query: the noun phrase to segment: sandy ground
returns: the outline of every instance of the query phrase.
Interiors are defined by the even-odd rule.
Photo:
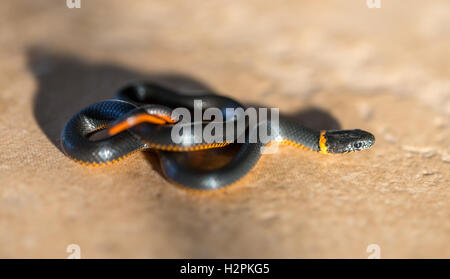
[[[27,1],[8,0],[0,2],[0,258],[28,257],[65,258],[67,245],[80,245],[82,258],[175,257],[211,257],[368,258],[368,244],[378,244],[383,258],[450,257],[450,78],[450,1],[383,1],[380,9],[368,9],[364,0],[328,1],[117,1],[81,0],[81,9],[68,9],[64,1]],[[184,91],[212,90],[246,103],[280,108],[282,113],[294,115],[307,125],[317,128],[360,128],[373,132],[378,140],[372,150],[340,156],[329,156],[283,147],[275,154],[265,156],[252,172],[235,185],[219,193],[196,195],[173,186],[163,176],[158,168],[158,158],[153,154],[139,153],[116,165],[100,168],[87,168],[74,163],[61,153],[59,138],[62,127],[70,116],[88,104],[112,97],[120,86],[138,79],[154,80]]]

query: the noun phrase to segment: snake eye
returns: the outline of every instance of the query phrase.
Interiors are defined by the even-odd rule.
[[[356,149],[360,149],[362,147],[362,143],[361,142],[358,142],[354,143],[354,148]]]

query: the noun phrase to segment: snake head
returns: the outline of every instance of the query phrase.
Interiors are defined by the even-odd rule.
[[[323,153],[345,153],[367,149],[373,145],[375,141],[375,137],[371,133],[357,129],[352,130],[347,130],[325,131],[321,131],[320,142],[320,151]]]

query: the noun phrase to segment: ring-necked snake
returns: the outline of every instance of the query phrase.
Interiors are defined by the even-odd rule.
[[[200,170],[177,160],[176,153],[223,147],[232,142],[207,142],[201,139],[198,141],[190,140],[174,143],[171,137],[171,130],[179,119],[172,118],[173,108],[184,107],[193,112],[194,108],[193,97],[181,94],[171,89],[152,83],[136,83],[120,89],[116,99],[104,101],[90,105],[74,115],[66,124],[62,133],[62,147],[67,156],[84,165],[96,166],[114,163],[136,151],[148,149],[158,150],[160,156],[162,170],[167,178],[185,187],[200,190],[211,190],[220,188],[235,182],[249,172],[258,161],[264,149],[269,143],[255,142],[249,141],[253,133],[257,132],[261,125],[265,125],[270,128],[270,120],[251,126],[247,126],[244,143],[240,145],[238,152],[226,165],[214,170]],[[372,146],[376,138],[368,132],[357,129],[353,130],[340,130],[318,131],[303,126],[280,117],[278,134],[274,136],[279,144],[290,145],[323,153],[344,153],[366,149]],[[216,107],[225,112],[227,108],[235,109],[244,107],[230,98],[213,94],[205,94],[194,98],[202,101],[202,108]],[[93,140],[91,136],[101,130],[107,131],[108,135],[101,139]],[[205,127],[205,123],[193,123],[189,125],[198,125]],[[228,121],[235,121],[235,119],[225,119],[224,123]],[[195,137],[194,132],[187,137]]]

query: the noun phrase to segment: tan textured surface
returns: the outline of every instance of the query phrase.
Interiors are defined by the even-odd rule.
[[[382,1],[382,9],[367,9],[364,0],[342,1],[109,1],[82,0],[82,9],[67,9],[64,1],[10,1],[0,2],[0,257],[67,257],[66,246],[71,243],[80,244],[83,257],[367,257],[366,247],[373,242],[381,246],[381,257],[450,257],[450,143],[449,139],[450,91],[450,3],[446,1]],[[184,90],[198,90],[206,86],[246,103],[280,108],[282,112],[296,113],[302,121],[316,127],[332,126],[334,117],[345,128],[363,128],[375,133],[378,140],[371,151],[343,156],[327,156],[285,147],[277,154],[264,157],[253,171],[239,183],[223,192],[209,195],[194,195],[169,184],[160,173],[155,155],[138,154],[112,167],[86,168],[73,163],[60,152],[58,138],[64,122],[74,113],[86,105],[112,96],[119,86],[138,78],[155,79]]]

